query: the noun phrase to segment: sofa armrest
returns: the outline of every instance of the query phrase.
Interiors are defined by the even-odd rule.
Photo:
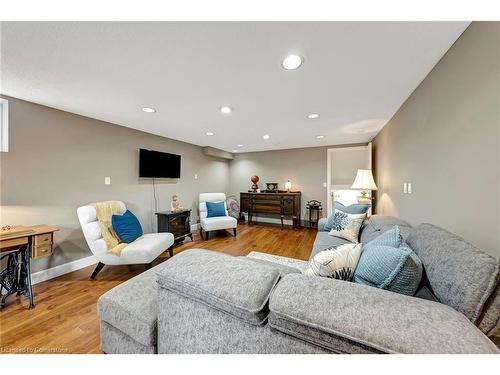
[[[291,274],[285,276],[277,285],[270,299],[269,325],[273,328],[335,352],[356,353],[382,352],[387,353],[498,353],[496,346],[462,314],[445,305],[364,285],[337,280],[299,274]]]
[[[325,225],[327,221],[327,218],[320,218],[318,222],[318,225],[317,230],[320,231],[325,231]]]

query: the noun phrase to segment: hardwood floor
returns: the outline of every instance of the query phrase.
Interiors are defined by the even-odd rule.
[[[99,347],[99,324],[96,309],[96,302],[102,294],[124,281],[144,271],[144,266],[123,266],[105,267],[94,281],[89,278],[94,266],[91,266],[36,285],[33,287],[36,307],[31,310],[27,309],[26,299],[12,296],[7,299],[7,305],[0,313],[0,353],[101,353]],[[204,241],[196,232],[193,243],[189,240],[174,249],[174,255],[189,248],[205,248],[236,255],[246,255],[252,251],[257,251],[300,259],[308,259],[315,238],[316,230],[304,228],[295,230],[266,225],[251,225],[244,224],[238,226],[238,233],[236,238],[229,233],[220,232],[212,235],[210,240]],[[158,263],[169,259],[165,252],[158,258]]]

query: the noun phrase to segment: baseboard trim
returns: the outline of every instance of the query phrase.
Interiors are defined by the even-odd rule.
[[[98,263],[98,260],[93,256],[90,256],[83,258],[48,269],[33,273],[31,277],[32,284],[35,284],[52,279],[57,277]]]
[[[263,216],[254,216],[252,222],[256,224],[263,223],[281,225],[281,220],[276,218]],[[307,220],[301,220],[301,226],[304,227],[309,227],[309,221]],[[291,226],[293,224],[291,219],[284,219],[284,225]],[[248,223],[248,215],[244,212],[245,221]]]
[[[281,219],[277,218],[263,216],[259,216],[255,215],[253,217],[252,223],[254,223],[258,224],[259,222],[262,223],[278,224],[281,225]],[[287,225],[292,225],[292,220],[290,219],[284,219],[284,224]],[[248,214],[244,213],[245,221],[248,222]]]

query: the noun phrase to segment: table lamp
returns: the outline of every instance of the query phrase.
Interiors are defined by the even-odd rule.
[[[371,203],[371,198],[366,194],[368,194],[367,190],[377,190],[377,187],[375,183],[373,178],[372,171],[368,169],[358,169],[356,177],[351,187],[353,189],[358,189],[362,190],[361,193],[361,197],[357,198],[359,203]]]
[[[292,185],[290,181],[291,180],[287,180],[287,182],[285,184],[285,188],[286,188],[288,192],[290,192]]]

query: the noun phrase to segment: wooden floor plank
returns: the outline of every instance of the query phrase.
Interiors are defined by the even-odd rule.
[[[7,299],[7,305],[0,313],[0,353],[100,353],[99,342],[99,324],[97,313],[96,302],[101,295],[112,288],[144,271],[144,267],[140,265],[126,266],[105,267],[94,281],[89,278],[94,266],[85,268],[36,285],[33,287],[36,307],[31,310],[27,309],[26,299],[12,296]],[[243,224],[238,226],[237,238],[229,232],[220,232],[212,235],[210,240],[205,241],[196,233],[192,242],[189,240],[174,249],[174,255],[191,248],[203,248],[219,251],[237,256],[246,255],[252,251],[257,251],[300,259],[308,259],[316,234],[315,230],[304,228],[294,230],[290,228],[284,229],[273,225]],[[160,263],[168,259],[168,254],[163,253],[156,262]]]

